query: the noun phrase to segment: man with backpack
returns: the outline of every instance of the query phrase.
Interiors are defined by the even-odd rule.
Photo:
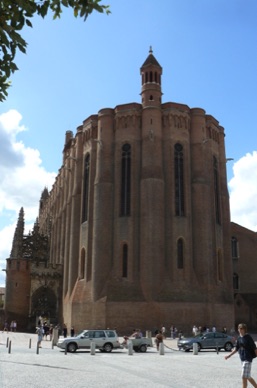
[[[225,356],[226,360],[236,353],[238,352],[241,360],[242,366],[242,387],[245,388],[247,387],[247,380],[251,383],[253,387],[257,388],[257,384],[251,376],[251,372],[252,360],[256,357],[257,351],[255,343],[253,339],[247,332],[247,325],[243,323],[238,325],[239,336],[237,340],[236,346],[229,355]]]

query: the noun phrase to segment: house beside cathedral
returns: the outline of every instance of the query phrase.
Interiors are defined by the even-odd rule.
[[[34,327],[39,314],[52,322],[74,326],[77,331],[87,328],[116,327],[119,333],[126,333],[137,327],[148,330],[173,324],[183,331],[188,331],[194,324],[230,328],[235,326],[235,306],[245,306],[245,322],[249,315],[250,296],[244,300],[238,288],[235,303],[233,286],[246,268],[241,268],[231,250],[231,229],[229,199],[227,184],[224,130],[216,119],[200,108],[191,108],[183,104],[172,102],[162,102],[162,68],[150,49],[149,54],[141,67],[141,103],[134,102],[103,109],[85,119],[74,134],[70,131],[66,132],[62,164],[50,193],[46,188],[42,193],[39,205],[39,213],[33,231],[28,235],[24,236],[24,212],[21,208],[10,256],[7,260],[6,281],[5,312],[9,320],[17,319],[25,329]],[[250,323],[257,328],[257,305]],[[255,245],[257,233],[252,232]]]

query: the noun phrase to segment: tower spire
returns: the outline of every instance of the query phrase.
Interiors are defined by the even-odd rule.
[[[149,54],[142,66],[140,71],[142,78],[142,90],[141,88],[142,103],[143,107],[152,106],[160,106],[162,93],[161,88],[161,82],[162,68],[156,59],[153,54],[152,46],[150,45]]]
[[[18,259],[22,257],[23,242],[24,230],[24,211],[23,206],[20,210],[18,218],[17,225],[15,230],[10,258],[14,259]]]

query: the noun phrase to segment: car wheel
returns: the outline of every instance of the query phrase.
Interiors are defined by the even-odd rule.
[[[77,345],[74,343],[69,343],[67,349],[68,351],[72,353],[76,352],[77,348]]]
[[[233,345],[232,344],[228,342],[229,343],[226,343],[224,347],[225,351],[231,351],[233,347]]]
[[[111,343],[106,343],[103,348],[105,352],[110,353],[112,351],[113,347]]]
[[[146,352],[147,350],[147,345],[144,344],[140,346],[140,352]]]

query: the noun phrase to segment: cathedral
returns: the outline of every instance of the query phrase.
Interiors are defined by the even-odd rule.
[[[205,326],[235,327],[234,285],[235,280],[231,248],[231,229],[229,199],[227,185],[224,129],[215,118],[201,109],[174,102],[162,102],[162,68],[151,49],[140,69],[141,81],[141,103],[134,102],[101,109],[84,120],[74,133],[66,131],[63,153],[63,161],[51,191],[44,189],[39,202],[39,213],[33,231],[28,235],[24,236],[24,209],[21,209],[14,237],[12,250],[6,266],[6,291],[5,312],[9,320],[17,319],[26,330],[34,327],[38,316],[42,316],[54,324],[73,326],[79,331],[86,328],[117,328],[119,333],[127,333],[136,327],[145,330],[174,325],[187,333],[194,324]]]

